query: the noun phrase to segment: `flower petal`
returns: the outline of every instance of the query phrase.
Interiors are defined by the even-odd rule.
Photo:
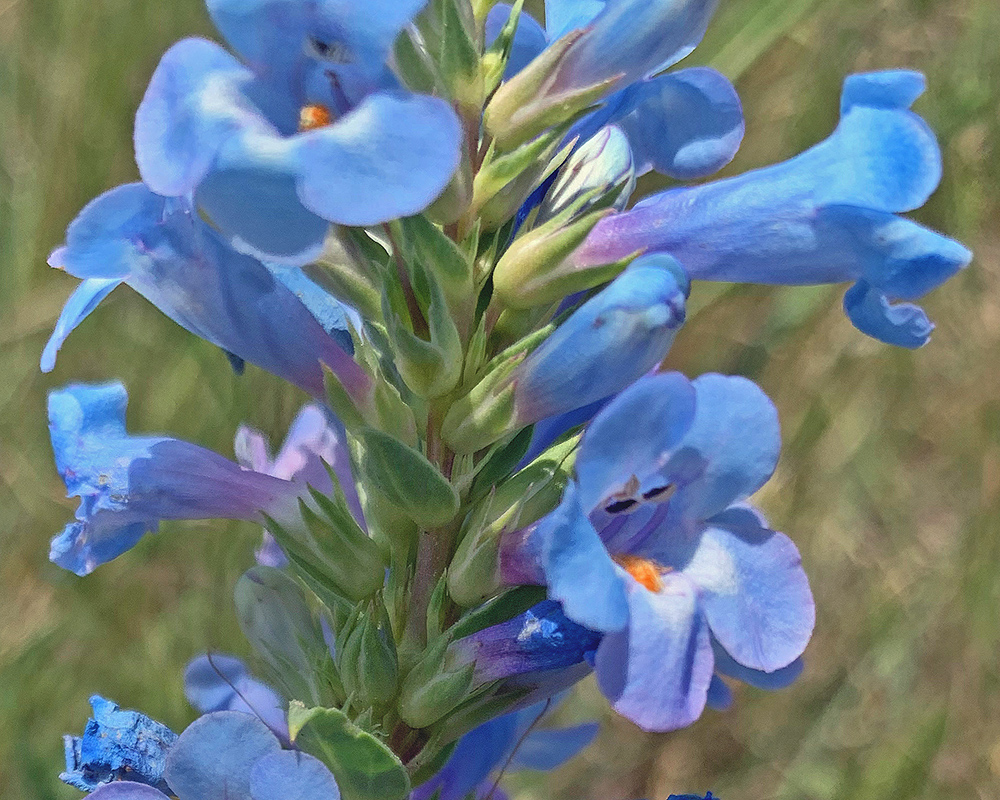
[[[580,502],[575,484],[571,482],[566,489],[560,506],[539,522],[533,537],[540,545],[542,567],[550,598],[560,602],[567,617],[580,625],[595,631],[621,630],[626,623],[628,611],[622,579]]]
[[[370,96],[336,124],[305,133],[293,139],[293,155],[299,174],[299,195],[306,207],[326,219],[340,224],[356,226],[374,225],[399,217],[416,214],[434,201],[448,183],[458,164],[461,148],[461,126],[452,108],[442,99],[421,96],[401,97],[380,93]]]
[[[116,187],[89,203],[68,228],[66,246],[53,253],[53,260],[74,276],[123,280],[186,329],[241,358],[258,365],[318,396],[325,396],[322,364],[328,365],[357,397],[363,395],[369,382],[363,371],[325,330],[293,292],[276,280],[268,269],[258,261],[234,251],[184,201],[160,198],[140,183]]]
[[[518,366],[512,378],[515,384],[515,408],[518,425],[522,426],[587,405],[617,392],[638,379],[662,361],[685,317],[685,296],[677,276],[682,270],[671,257],[653,256],[637,260],[605,288],[579,308]]]
[[[649,477],[658,473],[687,432],[696,414],[695,391],[691,383],[679,373],[667,373],[644,377],[622,392],[597,415],[585,431],[575,467],[579,482],[580,503],[589,512],[603,505],[616,493],[626,491],[632,479],[637,479],[640,485]]]
[[[693,382],[696,395],[694,421],[660,473],[666,481],[678,487],[669,501],[671,519],[693,525],[725,509],[733,503],[747,497],[763,485],[773,472],[780,452],[780,434],[777,413],[771,401],[756,384],[742,377],[704,374]]]
[[[94,715],[87,723],[82,737],[65,736],[66,771],[60,774],[60,780],[84,791],[91,791],[103,784],[130,778],[134,781],[166,790],[166,785],[162,779],[166,755],[179,737],[169,728],[136,711],[121,710],[115,703],[94,694],[90,699]]]
[[[855,105],[879,108],[907,109],[923,93],[926,83],[925,77],[920,72],[905,70],[888,70],[886,71],[849,75],[844,82],[841,99],[841,115],[845,114]]]
[[[176,43],[164,54],[152,77],[137,111],[135,126],[136,160],[144,182],[156,193],[165,196],[179,196],[192,192],[209,171],[218,152],[226,140],[245,127],[268,127],[268,123],[258,115],[241,92],[253,80],[253,75],[236,59],[216,44],[203,39],[189,38]]]
[[[40,361],[40,370],[47,373],[54,369],[58,351],[68,336],[123,280],[117,279],[89,278],[82,281],[67,301],[45,346]]]
[[[560,71],[557,86],[561,89],[589,86],[621,75],[621,85],[627,85],[655,71],[664,69],[688,55],[702,38],[717,4],[717,0],[608,0],[590,24],[588,30],[571,48]]]
[[[550,40],[554,41],[572,30],[585,27],[597,17],[607,4],[607,0],[545,0],[545,15],[547,35]]]
[[[646,199],[632,210],[601,221],[571,259],[573,265],[582,267],[611,263],[639,249],[672,253],[694,279],[790,284],[837,282],[857,279],[887,257],[879,240],[861,241],[850,225],[845,229],[841,222],[856,224],[856,218],[843,219],[821,213],[829,206],[849,206],[873,212],[893,213],[912,209],[922,204],[940,180],[940,153],[932,133],[918,116],[906,110],[855,105],[844,116],[836,131],[825,141],[789,161],[729,179],[690,188],[672,189]]]
[[[451,756],[440,771],[427,782],[414,789],[411,800],[463,800],[489,778],[491,772],[501,765],[518,738],[522,711],[495,718],[477,727],[461,738]]]
[[[745,127],[739,97],[729,80],[713,69],[699,67],[674,72],[637,83],[625,90],[627,97],[610,120],[626,132],[639,175],[652,169],[681,180],[704,177],[718,170],[732,159],[741,143]]]
[[[736,662],[717,641],[713,640],[713,650],[715,657],[715,668],[718,673],[741,681],[756,688],[771,691],[779,690],[790,686],[801,674],[804,668],[804,663],[801,657],[794,660],[786,666],[770,672],[752,669]]]
[[[451,656],[461,663],[475,663],[475,683],[480,684],[517,676],[529,676],[533,673],[568,668],[585,661],[598,645],[601,635],[569,620],[558,602],[545,600],[507,621],[487,627],[454,643],[451,647]]]
[[[533,730],[522,742],[511,762],[511,769],[528,769],[540,771],[553,770],[575,756],[592,742],[599,729],[598,723],[585,723],[569,727]]]
[[[128,781],[116,781],[100,787],[87,796],[87,800],[169,800],[168,796],[156,789],[145,784]]]
[[[197,656],[186,666],[184,674],[184,693],[189,702],[202,713],[226,710],[253,714],[262,720],[274,734],[284,741],[288,741],[288,726],[283,701],[270,687],[254,678],[241,660],[230,655],[214,654]]]
[[[699,604],[716,639],[739,664],[762,671],[771,672],[786,666],[802,654],[810,638],[815,621],[815,606],[798,550],[788,537],[763,526],[754,512],[748,508],[733,507],[713,517],[692,548],[678,535],[662,536],[645,554],[682,572],[699,591]]]
[[[630,622],[624,631],[606,635],[598,649],[595,665],[599,687],[617,711],[647,731],[669,731],[686,726],[699,717],[705,705],[713,668],[713,661],[708,626],[696,607],[696,590],[684,577],[675,573],[668,573],[663,578],[663,589],[654,594],[629,578],[627,592]]]
[[[50,560],[82,576],[131,548],[147,531],[155,531],[161,519],[260,519],[260,510],[279,516],[297,504],[298,485],[242,468],[213,452],[190,443],[162,437],[132,437],[125,432],[126,391],[121,384],[87,386],[77,384],[51,392],[49,398],[49,423],[57,468],[66,485],[68,496],[82,497],[75,522],[52,540]]]
[[[319,760],[308,754],[292,750],[285,750],[266,754],[252,766],[250,773],[250,799],[255,800],[339,800],[340,794],[336,781],[327,767]]]
[[[211,168],[197,187],[195,200],[235,249],[261,260],[272,261],[287,266],[300,266],[319,258],[329,226],[328,220],[304,206],[299,194],[299,167],[294,158],[293,140],[270,132],[249,131],[230,138],[221,149]]]
[[[885,294],[870,286],[864,281],[859,281],[844,294],[844,311],[859,331],[887,344],[914,349],[921,347],[928,342],[934,327],[921,307],[910,303],[891,304]]]
[[[171,788],[180,800],[232,800],[250,797],[250,777],[253,766],[264,757],[282,751],[279,741],[265,725],[253,715],[232,711],[221,711],[205,715],[194,721],[180,736],[167,757],[165,777]]]

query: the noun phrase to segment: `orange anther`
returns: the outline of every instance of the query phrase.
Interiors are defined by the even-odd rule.
[[[615,558],[616,562],[621,566],[640,584],[651,591],[658,592],[663,588],[662,575],[669,571],[669,568],[663,567],[652,560],[630,555],[623,555]]]
[[[307,131],[312,130],[330,125],[333,121],[333,116],[329,109],[325,106],[320,104],[312,104],[304,106],[300,111],[299,126],[299,131]]]

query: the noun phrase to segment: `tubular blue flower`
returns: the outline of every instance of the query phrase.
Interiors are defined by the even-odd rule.
[[[178,738],[167,755],[164,773],[171,795],[181,800],[339,800],[340,792],[333,776],[322,762],[302,752],[282,749],[279,740],[253,715],[232,711],[220,711],[203,716],[193,722]],[[98,800],[166,800],[167,795],[141,783],[122,781],[100,787],[88,797]]]
[[[493,790],[499,777],[495,772],[507,764],[509,770],[529,769],[543,771],[554,769],[577,754],[593,740],[598,728],[597,723],[587,723],[564,728],[534,728],[546,711],[548,705],[543,703],[493,719],[479,726],[461,738],[449,759],[436,775],[413,791],[411,800],[465,800],[471,793],[477,798],[484,798]]]
[[[845,310],[861,331],[890,343],[910,347],[924,345],[932,327],[921,309],[910,304],[890,305],[892,299],[914,300],[942,283],[969,262],[972,253],[958,243],[896,215],[921,206],[940,181],[940,153],[933,134],[921,118],[907,109],[924,87],[919,73],[897,71],[850,76],[843,87],[841,123],[829,138],[787,162],[702,186],[669,190],[644,200],[630,211],[602,220],[569,261],[577,269],[611,262],[639,249],[673,254],[694,279],[783,284],[810,284],[857,281],[845,298]]]
[[[573,43],[562,61],[552,91],[566,91],[616,79],[620,85],[627,85],[652,73],[665,69],[688,55],[702,38],[717,4],[717,0],[608,0],[600,2],[575,3],[564,1],[547,4],[547,14],[552,11],[551,33],[559,25],[558,36],[568,29],[585,27],[582,36]]]
[[[324,396],[323,365],[329,366],[358,403],[365,402],[371,381],[349,354],[350,341],[343,330],[329,334],[298,297],[257,260],[231,250],[185,201],[158,197],[140,183],[116,187],[89,203],[68,228],[66,245],[53,251],[48,262],[84,280],[67,303],[42,356],[42,370],[52,370],[61,343],[114,287],[125,282],[181,326],[220,347],[239,360],[250,361],[319,397]]]
[[[306,484],[247,470],[209,450],[187,442],[165,437],[128,435],[125,428],[126,390],[121,384],[73,385],[49,393],[49,425],[57,469],[67,488],[67,496],[82,498],[74,521],[51,541],[50,560],[81,576],[132,548],[146,533],[156,531],[161,520],[220,518],[263,521],[262,512],[276,519],[296,518],[299,496],[306,492]]]
[[[386,83],[385,57],[396,35],[424,2],[379,2],[375,8],[348,3],[264,0],[247,3],[219,0],[209,4],[214,19],[248,66],[211,41],[185,38],[164,53],[137,112],[135,130],[136,159],[144,182],[156,193],[175,198],[193,194],[196,202],[239,250],[300,266],[317,257],[330,222],[355,226],[372,225],[420,212],[438,196],[450,179],[460,159],[461,126],[450,106],[441,99],[381,90]]]
[[[121,710],[118,705],[95,694],[90,700],[94,715],[87,723],[82,737],[64,735],[66,771],[60,774],[60,780],[84,791],[92,791],[102,785],[127,779],[150,787],[167,788],[163,778],[167,752],[179,737],[167,727],[138,712]]]
[[[184,693],[190,704],[203,714],[221,711],[236,711],[256,715],[283,742],[290,741],[284,701],[273,689],[253,677],[243,662],[239,659],[229,655],[213,653],[199,656],[188,663],[184,673]]]
[[[237,460],[244,468],[285,480],[293,480],[307,484],[323,494],[330,494],[333,489],[330,469],[335,476],[356,521],[365,530],[365,523],[350,464],[350,457],[346,447],[346,434],[341,424],[319,406],[310,404],[302,408],[289,428],[286,438],[277,456],[272,458],[267,438],[261,433],[247,426],[240,426],[236,434],[235,449]],[[265,530],[261,547],[256,553],[258,563],[268,566],[281,567],[287,565],[287,558],[271,534]]]
[[[580,676],[580,670],[571,669],[592,660],[602,635],[575,623],[566,617],[559,603],[552,600],[546,600],[505,622],[485,628],[452,644],[449,649],[449,663],[456,667],[474,663],[473,683],[481,685],[498,680],[514,681],[521,685],[531,685],[540,674],[544,680],[555,675],[557,671],[571,670],[572,678],[567,685]]]
[[[814,624],[814,605],[797,550],[787,537],[770,529],[762,516],[740,503],[766,481],[776,464],[780,441],[775,410],[760,390],[748,380],[708,374],[690,382],[676,373],[645,377],[608,403],[584,433],[572,480],[558,509],[532,527],[506,536],[501,549],[501,573],[508,583],[534,579],[547,585],[550,597],[561,602],[569,620],[604,633],[594,661],[600,687],[618,711],[647,730],[670,730],[693,722],[705,707],[716,662],[712,647],[713,637],[736,665],[769,674],[790,666],[802,653]]]
[[[516,423],[522,426],[584,406],[613,394],[645,374],[665,357],[676,333],[684,321],[687,283],[682,271],[672,258],[648,257],[636,261],[621,275],[577,310],[513,372],[511,379],[514,384]]]
[[[632,151],[637,176],[653,170],[680,180],[688,180],[710,175],[732,160],[742,141],[745,127],[740,100],[731,82],[715,69],[695,67],[644,79],[629,86],[609,98],[602,109],[587,116],[573,128],[572,134],[585,138],[603,125],[613,123],[625,132]]]
[[[615,123],[625,134],[632,150],[637,176],[652,169],[680,180],[708,176],[729,162],[738,150],[745,130],[740,100],[731,82],[716,70],[700,67],[653,75],[686,56],[700,39],[715,5],[714,0],[660,0],[653,2],[589,0],[546,4],[547,38],[552,42],[571,30],[592,26],[572,45],[543,91],[544,96],[579,90],[591,84],[617,77],[617,90],[604,100],[602,106],[573,126],[570,136],[585,142],[604,126]],[[527,59],[542,51],[537,23],[528,18],[529,31],[517,58],[511,58],[507,80],[526,66]],[[656,46],[644,48],[631,39],[656,39]],[[637,22],[638,15],[651,17],[648,22]],[[525,105],[528,113],[535,98],[530,98]]]

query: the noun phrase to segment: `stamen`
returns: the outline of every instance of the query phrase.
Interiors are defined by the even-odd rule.
[[[624,498],[622,499],[614,500],[605,505],[605,511],[610,514],[618,514],[626,512],[634,508],[638,503],[634,498]]]
[[[671,571],[669,567],[665,567],[650,559],[629,555],[619,555],[614,560],[624,569],[642,586],[653,592],[658,592],[663,589],[662,576]]]
[[[320,104],[311,104],[302,107],[300,111],[299,124],[299,132],[318,129],[329,125],[334,121],[332,112],[325,106]]]
[[[672,496],[676,490],[675,484],[668,484],[661,487],[655,487],[643,493],[642,498],[648,501],[664,502]]]

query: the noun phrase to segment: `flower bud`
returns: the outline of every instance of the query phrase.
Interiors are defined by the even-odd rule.
[[[399,709],[401,719],[413,728],[423,728],[432,725],[454,709],[466,696],[473,679],[473,665],[465,664],[454,670],[446,669],[445,662],[448,641],[447,637],[440,637],[426,652],[420,662],[410,671],[402,685]]]
[[[577,218],[596,207],[610,207],[620,211],[624,208],[635,186],[636,178],[634,162],[628,140],[620,128],[607,125],[585,142],[571,155],[542,201],[537,212],[536,224],[541,224],[571,209],[573,217]]]

